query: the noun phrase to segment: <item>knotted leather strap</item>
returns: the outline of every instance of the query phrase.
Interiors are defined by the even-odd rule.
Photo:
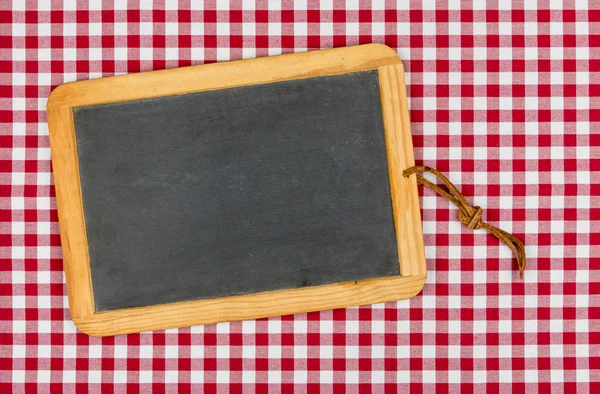
[[[526,257],[523,243],[516,237],[498,228],[487,223],[482,220],[482,209],[478,206],[471,206],[457,188],[440,172],[432,168],[425,166],[413,166],[403,171],[403,175],[407,177],[419,172],[429,172],[433,174],[443,182],[448,187],[449,193],[426,179],[420,175],[416,175],[417,182],[431,189],[441,196],[447,199],[459,208],[459,220],[470,229],[474,230],[483,228],[495,236],[509,247],[515,255],[519,269],[519,278],[523,279],[524,270],[526,266]]]

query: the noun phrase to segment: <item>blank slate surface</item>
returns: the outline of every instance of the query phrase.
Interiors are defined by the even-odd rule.
[[[73,112],[95,308],[100,311],[293,288],[400,275],[377,69],[373,70],[118,103],[74,108]]]

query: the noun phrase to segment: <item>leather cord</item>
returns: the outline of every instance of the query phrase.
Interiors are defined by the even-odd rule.
[[[457,188],[441,173],[433,168],[425,166],[413,166],[403,171],[403,176],[407,177],[420,172],[428,172],[433,174],[443,182],[447,187],[449,191],[443,189],[418,174],[416,176],[417,182],[424,186],[428,187],[441,196],[447,199],[459,208],[459,221],[469,228],[475,230],[483,228],[492,234],[507,245],[512,251],[516,258],[519,270],[519,277],[523,280],[524,271],[526,264],[526,257],[523,243],[515,236],[487,223],[482,220],[482,209],[478,206],[471,206]]]

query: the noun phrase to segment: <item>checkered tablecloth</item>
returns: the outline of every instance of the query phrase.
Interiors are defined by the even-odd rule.
[[[407,389],[464,392],[600,392],[600,8],[599,1],[490,1],[486,10],[484,1],[466,2],[364,1],[203,2],[189,1],[94,1],[91,10],[82,1],[4,1],[0,1],[0,392],[155,391],[288,392],[343,391],[402,392]],[[97,339],[78,332],[69,318],[50,159],[45,103],[51,89],[64,82],[149,70],[358,44],[382,42],[397,50],[406,67],[416,160],[445,172],[470,200],[484,209],[484,218],[525,241],[528,262],[524,281],[519,281],[510,250],[485,232],[467,230],[458,222],[456,209],[430,191],[420,189],[429,276],[423,292],[411,300],[349,309]]]

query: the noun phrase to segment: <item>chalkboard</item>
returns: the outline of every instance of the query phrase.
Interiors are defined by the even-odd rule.
[[[402,65],[394,52],[383,45],[370,45],[113,77],[62,85],[54,90],[47,104],[58,208],[71,317],[79,329],[91,335],[105,335],[259,317],[395,300],[410,297],[422,289],[426,273],[416,181],[401,176],[402,169],[414,164]]]
[[[94,296],[97,311],[317,285],[400,274],[390,190],[377,70],[373,70],[112,104],[75,108],[74,118]]]

